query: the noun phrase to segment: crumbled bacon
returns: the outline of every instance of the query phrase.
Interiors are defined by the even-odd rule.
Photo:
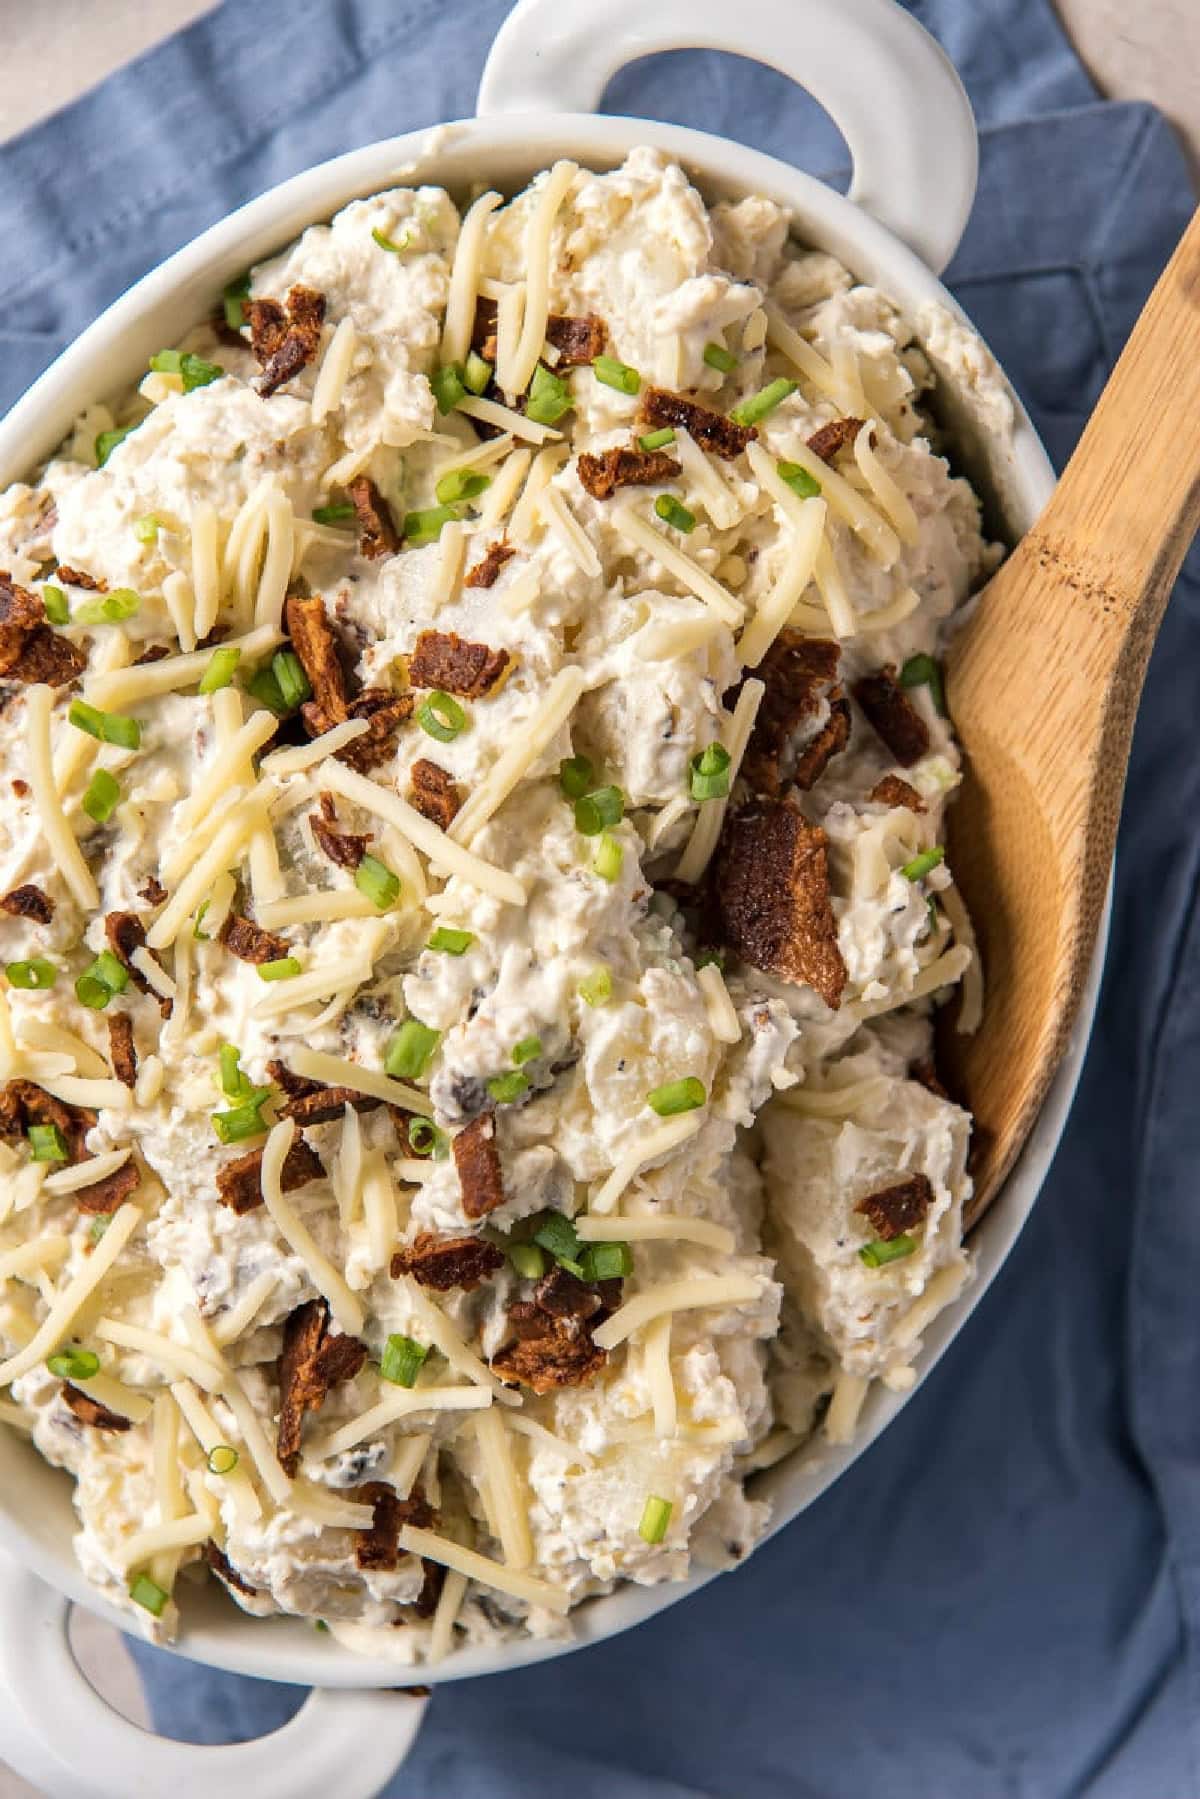
[[[357,1503],[372,1505],[373,1521],[370,1529],[355,1532],[355,1554],[358,1567],[365,1570],[391,1571],[397,1567],[400,1559],[399,1535],[402,1527],[429,1528],[435,1521],[435,1513],[418,1488],[406,1499],[401,1499],[394,1488],[381,1481],[372,1481],[350,1491],[348,1496]]]
[[[73,586],[83,590],[98,593],[108,592],[108,583],[103,578],[95,576],[71,566],[59,564],[56,573],[56,580],[63,585]]]
[[[109,1057],[115,1077],[129,1088],[135,1087],[137,1075],[137,1057],[135,1048],[132,1018],[128,1012],[115,1012],[108,1015]]]
[[[359,551],[366,559],[375,560],[399,550],[401,540],[388,505],[376,484],[367,475],[361,475],[350,482],[347,489],[353,502],[359,525]]]
[[[169,1017],[172,1009],[172,1001],[156,993],[140,970],[133,965],[132,957],[135,951],[146,947],[146,934],[144,926],[137,914],[127,911],[108,913],[104,919],[106,939],[112,951],[129,972],[132,983],[139,992],[150,995],[155,999],[164,1018]]]
[[[216,1172],[219,1201],[241,1217],[262,1204],[261,1173],[264,1150],[258,1148],[224,1164]],[[325,1170],[317,1154],[302,1137],[297,1136],[289,1148],[281,1169],[281,1187],[284,1192],[294,1191],[314,1180],[322,1178]]]
[[[933,1189],[927,1176],[918,1172],[864,1197],[855,1204],[854,1211],[867,1219],[879,1239],[889,1241],[920,1225],[933,1201]]]
[[[366,773],[393,755],[398,730],[411,716],[414,706],[413,696],[408,693],[394,693],[380,688],[366,688],[351,701],[348,710],[349,719],[366,719],[369,729],[336,752],[337,759],[361,773]]]
[[[139,1168],[131,1159],[111,1173],[75,1192],[74,1197],[77,1208],[82,1213],[95,1216],[112,1216],[139,1186],[141,1177]]]
[[[591,1320],[604,1306],[604,1300],[595,1287],[580,1280],[567,1269],[556,1264],[538,1280],[534,1293],[534,1301],[541,1311],[553,1317]]]
[[[464,578],[464,586],[474,588],[489,588],[493,586],[506,563],[516,554],[515,548],[502,539],[489,546],[482,560],[468,571]]]
[[[371,840],[370,834],[343,833],[335,828],[334,821],[319,813],[309,814],[309,823],[314,837],[324,854],[337,865],[349,869],[356,869],[367,851],[368,844]],[[323,794],[322,803],[328,796]]]
[[[252,350],[264,370],[255,385],[260,395],[267,398],[313,361],[319,348],[326,305],[324,294],[299,284],[290,288],[285,307],[270,299],[243,301],[243,311],[250,324]]]
[[[855,417],[842,417],[824,424],[807,439],[807,446],[815,455],[828,464],[833,462],[834,457],[845,447],[852,446],[865,421]]]
[[[546,340],[560,354],[554,366],[556,373],[571,367],[587,365],[604,352],[607,336],[607,329],[602,318],[594,314],[571,316],[550,314],[547,321]]]
[[[498,305],[496,301],[477,295],[472,331],[471,346],[484,360],[494,364],[497,356],[497,335]]]
[[[849,740],[851,729],[851,710],[840,686],[833,689],[829,697],[830,711],[826,723],[807,744],[797,762],[793,775],[794,784],[804,791],[810,791],[824,772],[833,756],[844,750]]]
[[[56,632],[45,622],[44,604],[40,598],[14,583],[9,575],[0,572],[0,676],[24,684],[44,683],[58,687],[78,677],[86,666],[86,655],[67,638]]]
[[[285,608],[285,626],[313,691],[313,699],[303,705],[302,714],[307,724],[310,714],[320,717],[320,724],[312,734],[316,735],[345,721],[349,714],[346,679],[338,651],[337,638],[320,595],[308,597],[293,594],[288,596]]]
[[[830,900],[825,832],[809,823],[792,800],[754,800],[743,806],[726,821],[716,858],[714,890],[723,941],[749,963],[785,980],[809,984],[832,1009],[838,1006],[847,977]]]
[[[0,675],[9,674],[18,661],[30,637],[45,619],[44,605],[40,597],[13,582],[8,574],[0,572]]]
[[[444,830],[448,829],[462,803],[457,786],[447,771],[428,759],[420,758],[411,766],[410,777],[412,784],[410,800],[416,810]]]
[[[841,649],[835,642],[809,637],[785,627],[754,672],[766,685],[740,772],[754,792],[776,797],[791,779],[805,791],[813,786],[832,756],[844,748],[849,735],[849,709],[836,683]],[[795,738],[818,714],[825,703],[830,713],[824,724],[796,756]]]
[[[633,485],[662,484],[681,475],[681,463],[664,451],[647,451],[615,445],[599,455],[583,452],[577,457],[577,473],[580,483],[591,496],[600,501],[608,500],[618,488]]]
[[[150,645],[141,652],[134,660],[133,666],[142,666],[155,663],[165,659],[172,653],[167,645]]]
[[[138,891],[138,896],[149,905],[154,906],[161,905],[168,897],[166,888],[155,876],[150,875]]]
[[[294,1477],[299,1464],[303,1423],[306,1412],[319,1410],[330,1387],[357,1374],[367,1357],[367,1347],[352,1337],[329,1333],[329,1308],[325,1299],[313,1299],[297,1307],[285,1322],[278,1374],[280,1396],[277,1447],[278,1459],[289,1477]]]
[[[351,1088],[330,1086],[296,1074],[280,1060],[268,1063],[267,1071],[273,1081],[280,1087],[288,1098],[278,1109],[278,1116],[295,1118],[298,1128],[342,1118],[347,1105],[359,1112],[372,1111],[383,1105],[384,1101]],[[389,1103],[387,1109],[391,1116],[404,1154],[411,1153],[406,1131],[412,1115]]]
[[[243,916],[230,913],[222,926],[218,940],[238,959],[254,964],[262,964],[287,958],[291,947],[285,939],[258,926]]]
[[[520,1301],[509,1309],[509,1322],[517,1335],[491,1359],[491,1369],[504,1380],[528,1386],[539,1396],[560,1387],[588,1384],[607,1362],[607,1353],[594,1344],[586,1320],[549,1314],[538,1305]]]
[[[650,386],[643,393],[640,410],[640,420],[649,431],[667,428],[684,428],[704,448],[728,460],[737,457],[758,434],[756,426],[740,426],[733,420],[677,393]]]
[[[925,802],[915,788],[896,774],[892,773],[881,778],[868,795],[868,801],[891,807],[906,807],[916,813],[925,813],[926,807]]]
[[[11,916],[28,918],[39,924],[48,924],[52,921],[54,910],[54,901],[35,884],[23,884],[7,893],[0,901],[0,909]]]
[[[60,1387],[60,1397],[72,1413],[86,1426],[103,1432],[123,1433],[131,1429],[131,1420],[113,1411],[69,1382],[64,1382]]]
[[[412,1243],[395,1252],[391,1260],[390,1271],[393,1279],[409,1273],[420,1285],[445,1293],[455,1288],[470,1292],[504,1263],[502,1252],[484,1238],[476,1236],[440,1236],[434,1232],[422,1231]]]
[[[459,1177],[464,1212],[469,1219],[477,1219],[490,1213],[502,1204],[505,1198],[499,1154],[496,1143],[496,1128],[494,1115],[488,1111],[480,1114],[452,1139],[452,1150]]]
[[[218,1546],[211,1539],[204,1545],[204,1558],[213,1573],[227,1586],[235,1589],[248,1596],[255,1596],[259,1590],[247,1582]]]
[[[852,688],[853,695],[871,725],[901,766],[908,767],[918,761],[930,748],[931,738],[928,725],[912,704],[897,679],[894,665],[889,664],[876,672],[859,679]]]
[[[26,1135],[31,1125],[56,1126],[67,1146],[70,1164],[75,1164],[88,1158],[85,1140],[87,1133],[97,1123],[97,1115],[93,1110],[61,1101],[30,1080],[18,1078],[7,1081],[0,1096],[0,1138],[14,1138]]]
[[[496,686],[508,669],[511,659],[508,651],[491,649],[488,645],[470,642],[452,633],[427,630],[421,633],[408,659],[409,682],[417,688],[432,688],[474,699],[483,696]]]

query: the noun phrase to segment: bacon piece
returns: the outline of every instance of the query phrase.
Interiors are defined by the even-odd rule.
[[[58,1129],[67,1147],[71,1166],[87,1159],[90,1153],[85,1146],[86,1133],[97,1123],[96,1111],[59,1100],[29,1079],[18,1078],[7,1081],[0,1097],[0,1137],[13,1138],[27,1134],[30,1125],[53,1125]]]
[[[648,387],[643,393],[640,410],[640,420],[649,431],[665,428],[685,428],[702,447],[728,460],[737,457],[758,434],[757,427],[739,425],[731,419],[677,393],[657,387]]]
[[[422,758],[414,763],[410,771],[412,785],[410,800],[416,810],[444,830],[448,829],[462,803],[457,786],[447,771],[428,759]]]
[[[303,1422],[307,1412],[319,1410],[330,1387],[357,1374],[367,1357],[367,1347],[354,1338],[329,1333],[329,1307],[325,1299],[314,1299],[297,1307],[284,1324],[282,1352],[278,1364],[280,1398],[277,1442],[278,1459],[289,1477],[294,1477],[299,1464]]]
[[[150,875],[138,891],[138,896],[151,906],[161,905],[168,897],[167,890],[156,876]]]
[[[113,953],[129,972],[131,981],[137,990],[154,998],[163,1018],[169,1017],[172,1009],[172,1001],[156,993],[140,970],[133,965],[132,956],[135,951],[146,947],[146,934],[144,926],[137,914],[129,911],[108,913],[104,920],[106,938]],[[156,963],[161,966],[160,959],[150,951]]]
[[[417,1619],[430,1619],[436,1611],[448,1571],[446,1567],[427,1558],[421,1558],[424,1577],[421,1591],[409,1609]],[[421,1694],[429,1689],[414,1688],[403,1690]]]
[[[459,1177],[464,1211],[469,1219],[484,1217],[505,1202],[500,1159],[496,1143],[495,1117],[491,1112],[483,1112],[452,1139],[452,1150]]]
[[[77,1208],[82,1214],[112,1216],[137,1188],[141,1178],[140,1170],[131,1159],[111,1173],[75,1192],[74,1197]]]
[[[375,1110],[386,1102],[354,1089],[328,1085],[294,1074],[281,1060],[268,1063],[268,1074],[287,1096],[285,1103],[278,1108],[279,1117],[293,1117],[300,1128],[341,1118],[348,1104],[360,1113]],[[412,1153],[406,1131],[412,1115],[397,1107],[388,1104],[387,1109],[391,1115],[403,1153]]]
[[[949,1101],[951,1096],[939,1077],[935,1063],[931,1056],[914,1062],[909,1069],[909,1078],[917,1082],[936,1097]]]
[[[167,645],[151,645],[142,651],[134,660],[133,666],[142,666],[155,663],[165,659],[172,653]]]
[[[37,923],[48,925],[52,921],[54,910],[54,901],[35,884],[23,884],[7,893],[0,901],[0,909],[11,916],[28,918]]]
[[[258,1148],[222,1165],[216,1175],[219,1201],[241,1217],[263,1204],[261,1173],[264,1150]],[[284,1192],[294,1191],[314,1180],[322,1178],[325,1170],[317,1154],[302,1137],[297,1136],[289,1148],[281,1170],[281,1187]]]
[[[895,666],[890,664],[875,672],[859,679],[852,688],[853,695],[873,728],[902,767],[910,767],[930,749],[931,737],[928,725],[911,703],[896,678]]]
[[[137,1075],[137,1061],[132,1018],[128,1012],[116,1012],[108,1016],[109,1057],[115,1077],[129,1088],[135,1087]]]
[[[534,1302],[543,1313],[559,1318],[592,1319],[604,1308],[605,1302],[596,1288],[581,1281],[568,1270],[557,1264],[539,1279],[534,1292]]]
[[[904,806],[916,813],[925,813],[926,807],[925,802],[915,788],[896,774],[890,773],[881,778],[868,795],[868,801],[892,807]]]
[[[508,669],[511,659],[508,650],[493,650],[487,645],[470,642],[452,633],[427,630],[421,633],[408,659],[409,681],[415,687],[436,689],[470,698],[479,698],[496,686]]]
[[[617,445],[599,455],[583,452],[577,457],[577,473],[580,483],[591,496],[600,501],[608,500],[619,487],[665,483],[681,475],[681,464],[665,451],[649,452]]]
[[[824,462],[831,464],[836,456],[843,448],[851,446],[865,423],[863,419],[851,417],[842,417],[824,424],[807,439],[807,447]]]
[[[849,704],[839,685],[830,694],[830,714],[825,724],[806,746],[796,765],[793,775],[794,782],[802,791],[809,791],[824,772],[833,756],[844,750],[849,740],[851,729],[851,713]]]
[[[604,352],[608,334],[604,320],[594,313],[581,316],[556,315],[550,314],[547,321],[546,341],[559,352],[559,359],[554,365],[555,372],[559,373],[568,368],[587,365]]]
[[[326,306],[325,295],[298,283],[289,290],[285,307],[270,299],[243,301],[243,312],[251,324],[251,347],[264,370],[255,383],[259,395],[267,398],[313,361],[319,348]]]
[[[501,1252],[483,1237],[467,1235],[445,1237],[433,1232],[422,1231],[413,1242],[394,1253],[389,1267],[393,1279],[408,1273],[421,1285],[442,1293],[458,1288],[468,1292],[477,1288],[484,1279],[503,1264],[504,1258]]]
[[[367,719],[369,729],[336,752],[337,758],[363,774],[368,772],[393,754],[398,730],[411,716],[415,702],[411,693],[394,693],[380,688],[366,688],[349,703],[348,716],[352,719]]]
[[[781,631],[755,672],[766,686],[740,772],[754,792],[777,797],[790,779],[807,791],[815,783],[833,755],[844,749],[850,730],[849,709],[836,683],[841,651],[835,642],[806,636],[788,627]],[[797,754],[795,739],[828,702],[829,718]]]
[[[348,489],[359,523],[359,551],[366,559],[375,560],[399,550],[401,541],[389,507],[376,484],[367,475],[361,475],[348,483]]]
[[[855,1204],[854,1211],[866,1217],[879,1239],[889,1241],[921,1224],[933,1200],[933,1189],[927,1176],[918,1172],[864,1197]]]
[[[477,295],[472,331],[471,346],[484,360],[494,364],[497,356],[497,338],[498,302]]]
[[[204,1558],[211,1570],[226,1586],[234,1589],[248,1596],[255,1596],[259,1590],[248,1583],[217,1545],[210,1539],[204,1546]]]
[[[360,1569],[390,1571],[397,1567],[400,1559],[399,1533],[402,1527],[430,1528],[437,1516],[418,1488],[403,1500],[389,1484],[374,1480],[351,1490],[348,1496],[355,1501],[373,1506],[373,1522],[369,1531],[356,1531],[355,1561]]]
[[[241,915],[229,914],[222,926],[218,940],[239,959],[254,964],[262,964],[287,958],[291,947],[285,939],[258,926]]]
[[[463,586],[474,588],[489,588],[493,586],[504,566],[516,553],[515,548],[502,539],[489,546],[483,559],[466,573]]]
[[[529,1386],[538,1396],[561,1387],[588,1384],[607,1362],[607,1353],[594,1344],[585,1321],[548,1315],[539,1307],[520,1304],[510,1308],[509,1319],[521,1333],[491,1359],[490,1367],[502,1379]]]
[[[0,573],[0,675],[9,674],[17,663],[30,637],[43,624],[45,617],[44,605],[40,597],[15,583],[7,573]]]
[[[109,1409],[91,1396],[68,1382],[63,1382],[60,1388],[60,1396],[71,1412],[86,1426],[103,1432],[122,1433],[131,1429],[131,1420]]]
[[[69,640],[51,629],[45,621],[44,605],[40,597],[14,583],[9,575],[0,572],[0,675],[24,684],[45,683],[56,687],[78,677],[86,666],[86,655]]]
[[[321,715],[321,725],[311,733],[315,735],[345,721],[349,715],[346,679],[339,655],[336,636],[329,619],[323,599],[318,595],[308,597],[288,595],[285,608],[285,626],[313,691],[313,699],[305,703],[302,714],[307,725],[310,712]]]
[[[309,814],[309,822],[314,837],[325,855],[338,866],[350,869],[356,869],[366,853],[371,838],[369,834],[362,835],[341,832],[334,828],[334,824],[319,813]]]
[[[59,583],[98,593],[108,592],[108,581],[71,566],[59,564],[56,573],[56,578]]]
[[[825,832],[809,823],[791,800],[754,800],[743,806],[726,821],[715,863],[715,899],[724,941],[748,963],[786,980],[811,985],[830,1008],[838,1007],[847,978],[830,901]]]

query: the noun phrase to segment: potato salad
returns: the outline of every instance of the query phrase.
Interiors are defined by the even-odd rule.
[[[0,1421],[74,1478],[78,1560],[95,1586],[157,1640],[186,1626],[188,1586],[216,1579],[247,1614],[300,1616],[370,1655],[435,1661],[464,1644],[570,1633],[570,1608],[623,1582],[656,1583],[744,1557],[769,1520],[752,1475],[807,1445],[849,1440],[872,1381],[905,1390],[928,1323],[971,1276],[962,1234],[971,1120],[937,1078],[932,1016],[946,1002],[970,1032],[984,1001],[970,924],[943,849],[943,811],[960,778],[938,659],[950,622],[996,563],[974,494],[941,453],[917,322],[791,234],[788,214],[762,197],[708,203],[673,161],[644,148],[607,173],[560,161],[513,198],[404,186],[357,201],[227,287],[183,339],[154,351],[136,393],[91,407],[50,462],[0,499]],[[949,318],[995,405],[1008,404],[984,350]]]

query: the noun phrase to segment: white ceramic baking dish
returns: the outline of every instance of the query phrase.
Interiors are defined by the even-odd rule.
[[[936,44],[891,0],[656,0],[521,0],[498,35],[484,72],[475,119],[377,144],[316,167],[255,200],[168,260],[117,302],[51,367],[0,426],[0,486],[23,475],[58,442],[87,403],[135,383],[151,353],[205,314],[224,283],[354,197],[400,182],[434,182],[461,196],[476,181],[513,192],[556,157],[607,168],[647,140],[678,158],[710,197],[761,193],[790,208],[799,238],[828,250],[914,315],[929,300],[959,311],[936,278],[956,246],[973,198],[976,170],[975,125],[957,76]],[[214,1792],[266,1799],[326,1791],[351,1799],[377,1794],[419,1728],[422,1700],[379,1691],[413,1681],[451,1681],[550,1659],[572,1646],[531,1642],[458,1654],[430,1671],[356,1657],[299,1621],[246,1619],[212,1586],[184,1599],[180,1654],[205,1665],[317,1689],[284,1732],[256,1744],[202,1749],[149,1738],[116,1716],[82,1680],[65,1639],[71,1600],[125,1625],[87,1586],[73,1558],[70,1484],[14,1433],[0,1430],[0,1753],[49,1794],[70,1799],[124,1799],[135,1793],[206,1799]],[[608,80],[624,64],[655,51],[688,46],[731,50],[774,66],[812,92],[842,129],[854,166],[848,198],[779,161],[693,129],[594,114]],[[975,1237],[979,1278],[931,1329],[918,1372],[923,1377],[957,1333],[1005,1259],[1047,1172],[1077,1080],[1095,1001],[1103,939],[1072,1045],[1021,1158]],[[955,409],[952,382],[946,396],[972,476],[988,491],[996,526],[1014,541],[1041,511],[1054,482],[1047,458],[1020,406],[1011,442],[976,442]],[[892,1421],[905,1400],[881,1390],[873,1394],[852,1447],[804,1450],[759,1478],[779,1529],[797,1517]],[[706,1575],[681,1584],[623,1588],[575,1614],[577,1645],[608,1638],[697,1590]]]

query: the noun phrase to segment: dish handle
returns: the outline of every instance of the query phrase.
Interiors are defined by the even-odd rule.
[[[978,147],[973,111],[951,61],[925,29],[893,0],[645,0],[519,0],[498,33],[484,68],[476,106],[479,116],[528,112],[595,111],[611,78],[626,64],[653,53],[680,48],[706,48],[738,53],[775,68],[809,91],[838,125],[850,149],[854,173],[848,197],[911,247],[935,273],[944,269],[958,244],[972,205],[977,179]]]
[[[339,1799],[374,1799],[409,1752],[424,1713],[425,1698],[392,1690],[313,1690],[297,1714],[274,1734],[238,1745],[200,1746],[153,1737],[112,1710],[87,1682],[74,1658],[67,1636],[70,1601],[0,1554],[0,1757],[51,1799],[128,1799],[132,1793],[170,1795],[170,1799],[211,1799],[214,1794],[253,1795],[253,1799],[294,1799],[297,1793],[331,1793]]]

